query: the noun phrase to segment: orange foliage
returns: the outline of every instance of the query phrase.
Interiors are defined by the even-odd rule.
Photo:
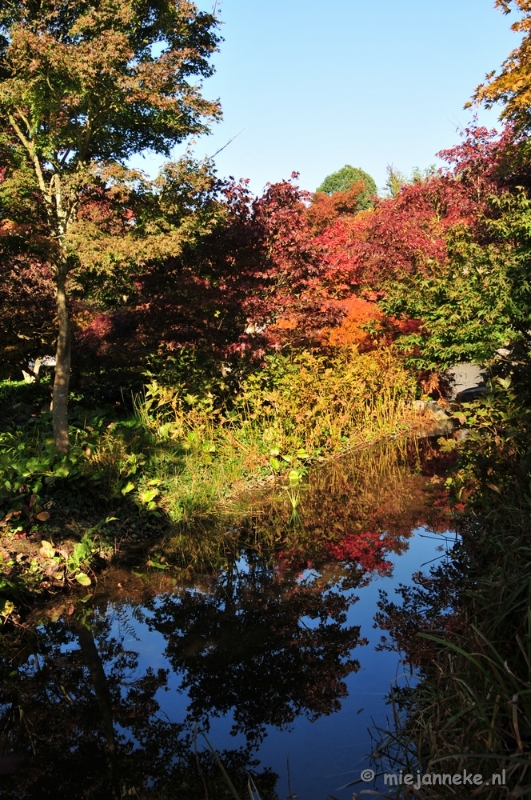
[[[322,334],[323,340],[333,346],[339,346],[355,344],[362,350],[370,348],[374,343],[374,334],[364,328],[370,325],[373,329],[382,330],[382,322],[384,315],[375,302],[356,296],[352,296],[341,301],[335,301],[335,305],[347,312],[341,324],[337,327],[323,329]]]
[[[297,328],[298,323],[296,318],[292,314],[288,317],[282,317],[277,320],[275,324],[270,326],[270,330],[293,330]]]
[[[313,196],[311,205],[307,208],[307,215],[314,232],[318,234],[321,233],[340,217],[354,215],[359,211],[360,197],[366,189],[364,182],[362,181],[353,184],[348,190],[336,192],[332,196],[322,192],[316,192]]]

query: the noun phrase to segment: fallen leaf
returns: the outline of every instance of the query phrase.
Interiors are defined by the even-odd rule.
[[[41,542],[40,554],[44,557],[50,559],[54,557],[55,553],[55,548],[49,541],[43,540]]]

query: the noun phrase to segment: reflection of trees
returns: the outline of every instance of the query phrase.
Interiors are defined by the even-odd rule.
[[[166,654],[174,670],[182,675],[182,690],[188,690],[190,702],[186,718],[177,724],[168,720],[159,706],[160,691],[168,688],[168,670],[139,669],[138,645],[124,606],[101,603],[100,607],[79,610],[31,630],[21,631],[6,643],[0,664],[4,684],[0,697],[0,744],[4,751],[23,754],[24,762],[15,776],[0,778],[6,799],[37,798],[117,798],[134,789],[137,797],[162,799],[178,796],[193,800],[205,797],[203,780],[211,800],[227,797],[227,788],[214,757],[204,747],[194,753],[194,725],[207,728],[210,717],[233,713],[234,730],[246,733],[247,746],[221,753],[222,760],[243,795],[249,772],[253,770],[252,751],[264,734],[266,725],[286,726],[301,714],[313,719],[337,710],[346,692],[345,677],[360,665],[350,657],[352,648],[361,643],[359,628],[346,626],[346,613],[355,598],[333,590],[333,581],[314,573],[305,579],[280,572],[255,558],[246,569],[231,568],[212,580],[206,591],[187,589],[178,594],[163,594],[148,602],[147,611],[134,608],[133,618],[144,619],[167,639]],[[263,800],[274,800],[276,776],[266,770],[255,778]]]
[[[207,786],[211,800],[228,796],[228,790],[215,761],[208,752],[195,755],[191,730],[184,725],[170,722],[161,715],[156,693],[167,686],[168,671],[149,669],[138,675],[138,652],[125,648],[123,638],[111,635],[111,615],[106,617],[95,614],[75,615],[65,622],[60,620],[16,636],[5,644],[0,662],[3,684],[0,696],[0,746],[4,752],[13,752],[25,756],[15,776],[0,778],[1,796],[9,800],[40,798],[92,798],[99,800],[122,797],[133,791],[133,796],[160,800],[181,795],[192,800],[204,798],[203,780]],[[222,753],[223,760],[241,789],[246,785],[246,774],[252,765],[249,747]],[[273,789],[276,779],[272,773],[266,773],[260,786],[265,798],[272,800],[276,797]],[[198,765],[204,778],[199,777]]]
[[[190,701],[189,712],[193,719],[207,726],[209,717],[225,715],[232,710],[234,722],[233,732],[243,731],[251,742],[263,737],[265,725],[286,726],[302,713],[311,719],[340,709],[340,699],[348,693],[343,679],[360,665],[350,657],[351,649],[362,643],[358,626],[345,627],[347,609],[357,599],[332,591],[332,582],[315,575],[300,581],[294,574],[282,576],[258,562],[252,563],[243,572],[232,568],[214,580],[208,592],[188,590],[178,595],[166,595],[157,601],[148,620],[150,626],[163,634],[167,642],[166,654],[176,672],[183,672],[182,689],[188,691]]]
[[[343,457],[310,474],[308,483],[303,488],[298,509],[298,524],[289,526],[288,519],[291,511],[285,502],[272,498],[268,511],[264,510],[251,524],[255,538],[282,543],[282,563],[305,565],[310,561],[319,565],[329,561],[340,561],[352,571],[386,573],[389,569],[388,553],[402,553],[407,547],[407,541],[416,527],[424,526],[435,531],[447,531],[449,518],[447,494],[440,476],[445,474],[453,454],[443,455],[427,439],[415,441],[386,442]]]

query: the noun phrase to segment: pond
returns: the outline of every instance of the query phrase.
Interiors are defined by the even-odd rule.
[[[218,539],[220,526],[231,530],[231,546],[218,553],[215,565],[194,576],[168,569],[147,569],[144,562],[129,569],[109,569],[86,596],[63,597],[33,615],[24,626],[5,637],[1,653],[0,738],[6,773],[15,764],[15,774],[0,776],[0,788],[5,798],[219,798],[232,797],[229,778],[240,797],[324,800],[330,796],[343,800],[374,784],[350,786],[371,763],[371,728],[385,725],[390,712],[386,697],[405,670],[398,653],[379,647],[382,632],[373,624],[381,588],[391,594],[400,582],[408,584],[413,573],[444,557],[455,536],[448,531],[449,513],[443,478],[450,459],[426,440],[386,444],[353,454],[312,472],[302,489],[269,491],[238,517],[216,520]]]

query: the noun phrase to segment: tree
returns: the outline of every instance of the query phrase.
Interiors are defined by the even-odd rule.
[[[504,62],[498,75],[495,70],[486,75],[486,82],[478,86],[472,98],[478,103],[483,103],[488,109],[500,101],[504,106],[499,117],[514,124],[516,129],[519,133],[528,132],[531,126],[531,0],[496,0],[495,6],[502,9],[505,14],[510,13],[512,6],[521,13],[521,17],[513,23],[512,30],[524,34],[521,44],[513,50]]]
[[[139,174],[126,169],[127,158],[147,149],[169,156],[172,147],[190,134],[207,131],[206,122],[220,115],[219,104],[203,99],[197,79],[212,74],[208,59],[218,44],[215,17],[197,10],[189,0],[149,0],[141,5],[130,0],[77,0],[23,0],[0,6],[0,131],[5,148],[17,157],[10,174],[15,186],[30,182],[29,194],[38,200],[28,234],[31,248],[38,239],[40,250],[50,266],[54,282],[58,327],[53,403],[54,440],[59,451],[68,450],[68,425],[67,410],[70,373],[70,321],[67,300],[69,278],[90,268],[110,271],[128,261],[159,255],[164,250],[159,228],[137,227],[132,204],[148,192]],[[157,235],[151,248],[148,236]],[[145,240],[140,248],[135,238]],[[171,235],[163,241],[171,246]]]
[[[359,209],[369,208],[372,204],[372,198],[377,192],[376,184],[370,175],[360,168],[355,168],[350,165],[346,165],[341,169],[326,177],[322,184],[318,187],[316,191],[331,195],[337,192],[346,192],[354,183],[362,183],[363,187],[360,193],[359,200]]]
[[[400,171],[395,169],[393,165],[388,164],[386,169],[387,173],[387,180],[385,186],[385,196],[388,198],[395,198],[399,193],[403,187],[409,184],[423,182],[436,175],[437,171],[436,167],[433,165],[424,170],[422,170],[417,167],[414,168],[410,179]]]
[[[393,165],[388,164],[386,169],[387,175],[387,180],[385,186],[386,197],[396,198],[403,186],[405,186],[408,182],[407,177],[401,172],[395,169]]]

